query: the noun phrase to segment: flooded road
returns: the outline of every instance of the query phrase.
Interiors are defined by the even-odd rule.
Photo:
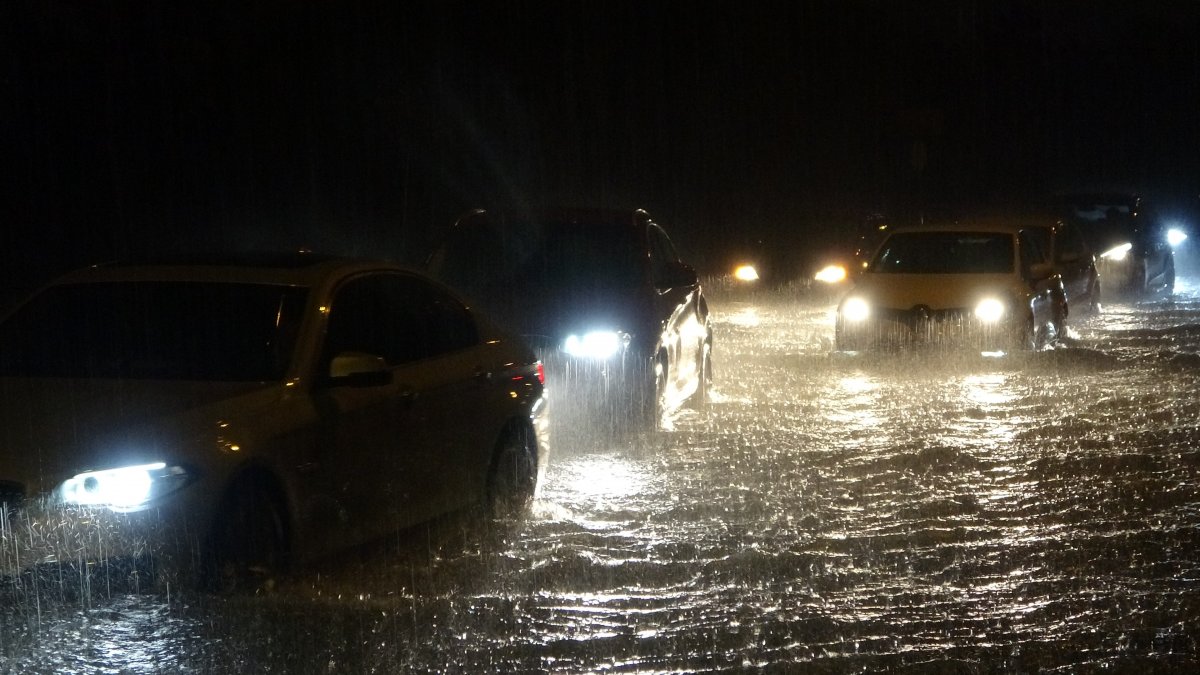
[[[580,437],[557,447],[533,518],[503,541],[481,543],[446,526],[401,534],[383,550],[301,575],[267,597],[132,595],[95,589],[84,597],[12,587],[0,590],[0,655],[5,672],[147,673],[378,672],[1008,671],[1193,671],[1200,654],[1200,279],[1183,277],[1174,296],[1110,303],[1100,316],[1074,318],[1067,343],[1051,350],[996,358],[944,353],[874,355],[831,354],[833,306],[781,294],[714,298],[716,390],[708,413],[684,410],[665,432],[604,441]]]

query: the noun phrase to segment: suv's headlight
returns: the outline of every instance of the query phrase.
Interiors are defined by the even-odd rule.
[[[974,310],[974,314],[982,323],[989,324],[998,322],[1005,316],[1006,310],[1005,303],[995,298],[985,298],[978,303]]]
[[[1132,248],[1132,244],[1127,242],[1114,247],[1100,254],[1100,257],[1106,259],[1117,262],[1124,260]]]
[[[183,467],[169,466],[162,462],[148,464],[134,465],[80,473],[62,483],[58,490],[58,496],[63,504],[106,507],[119,512],[131,512],[144,508],[152,501],[178,489],[188,482],[189,474]]]
[[[866,320],[870,315],[870,307],[868,303],[865,299],[858,297],[851,297],[844,301],[841,308],[841,313],[844,320],[848,322],[860,322]]]
[[[610,358],[620,352],[630,341],[630,335],[617,331],[593,331],[581,335],[575,334],[570,335],[564,340],[563,349],[568,355],[585,358],[602,359]]]

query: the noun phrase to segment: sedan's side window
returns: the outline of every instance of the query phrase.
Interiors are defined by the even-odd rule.
[[[1061,229],[1056,252],[1056,262],[1061,262],[1067,260],[1076,260],[1084,256],[1084,245],[1078,229],[1068,224],[1064,224]]]
[[[338,291],[332,304],[324,352],[324,362],[328,363],[336,355],[345,352],[358,352],[380,356],[392,365],[419,358],[420,346],[408,327],[415,321],[404,316],[406,310],[395,301],[395,296],[382,276],[369,276],[349,281]]]

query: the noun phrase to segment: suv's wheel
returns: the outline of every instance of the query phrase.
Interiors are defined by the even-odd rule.
[[[503,434],[496,447],[487,479],[487,515],[494,520],[510,521],[520,519],[531,505],[535,492],[537,476],[537,461],[530,443],[530,433],[527,429],[511,428]]]
[[[287,569],[289,542],[287,520],[279,493],[266,480],[247,477],[236,481],[228,490],[209,539],[202,571],[201,581],[208,589],[220,592],[250,591],[255,592],[270,590],[274,585],[279,574]]]

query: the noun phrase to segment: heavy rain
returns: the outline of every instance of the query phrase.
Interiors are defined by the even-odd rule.
[[[83,0],[15,0],[0,13],[0,314],[68,270],[213,254],[372,257],[432,274],[435,251],[468,216],[559,207],[646,209],[679,250],[676,271],[702,281],[712,336],[711,395],[669,411],[650,432],[621,408],[575,406],[590,384],[564,375],[554,342],[536,333],[543,363],[526,362],[529,400],[545,365],[552,452],[536,498],[525,518],[498,525],[458,512],[272,576],[252,591],[198,590],[191,579],[115,555],[105,529],[123,516],[79,508],[59,527],[43,527],[14,505],[28,489],[53,490],[51,451],[89,441],[103,414],[40,429],[5,372],[0,452],[0,673],[183,673],[1198,672],[1200,664],[1200,324],[1200,3],[1166,0],[1131,3],[922,2],[510,3],[96,3]],[[978,352],[959,346],[837,350],[838,303],[861,270],[839,267],[889,227],[980,217],[1029,218],[1066,193],[1146,198],[1172,235],[1174,290],[1121,294],[1102,271],[1101,312],[1071,307],[1063,331],[1044,347]],[[78,355],[83,312],[46,312],[58,321],[52,340],[31,336],[48,360]],[[1070,257],[1140,272],[1130,236]],[[1092,221],[1132,222],[1138,201],[1089,204]],[[76,414],[86,394],[51,376],[53,409]],[[197,558],[206,555],[198,532],[168,532]],[[32,551],[49,542],[56,560],[31,567]],[[511,294],[516,307],[539,314],[538,298]],[[333,467],[368,474],[374,456]],[[35,477],[23,484],[6,473],[23,461]],[[99,301],[85,308],[97,317],[125,316]],[[576,253],[607,276],[594,247]],[[74,467],[77,479],[120,467]],[[289,327],[280,303],[267,329]],[[181,316],[197,317],[192,301],[172,304]],[[184,485],[186,466],[160,467]],[[181,341],[212,347],[192,330]],[[613,345],[634,343],[615,326]]]
[[[1114,300],[1101,314],[1071,322],[1068,338],[1046,350],[989,357],[961,351],[850,354],[831,351],[833,306],[813,294],[791,290],[713,295],[713,314],[719,349],[709,409],[680,409],[663,431],[636,433],[599,429],[562,434],[534,510],[522,524],[493,538],[454,520],[402,532],[392,541],[292,576],[269,593],[225,597],[168,588],[149,593],[108,585],[103,568],[92,568],[86,588],[77,577],[35,584],[15,576],[1,586],[0,655],[8,672],[667,672],[784,670],[945,672],[1127,670],[1188,671],[1195,666],[1200,625],[1200,399],[1200,278],[1181,275],[1175,294]]]

